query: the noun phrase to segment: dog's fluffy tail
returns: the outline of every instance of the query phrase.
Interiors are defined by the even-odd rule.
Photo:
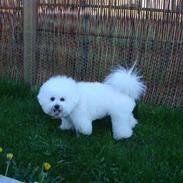
[[[134,64],[131,69],[126,69],[122,67],[119,67],[112,72],[105,78],[104,83],[110,85],[114,88],[127,95],[134,99],[138,99],[145,91],[146,87],[142,81],[140,80],[141,78],[142,77],[138,75],[137,72],[134,71],[134,67],[135,67],[137,61],[136,60]]]

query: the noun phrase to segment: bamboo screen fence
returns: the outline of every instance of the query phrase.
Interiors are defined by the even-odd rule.
[[[183,0],[37,0],[36,14],[36,40],[33,46],[35,54],[35,62],[31,71],[33,75],[33,84],[38,85],[52,75],[59,74],[65,74],[80,80],[101,81],[111,68],[120,65],[127,67],[131,67],[138,54],[138,60],[137,67],[144,79],[148,87],[144,100],[152,103],[161,104],[165,104],[171,106],[182,106],[183,93]],[[23,0],[0,0],[0,75],[23,80],[25,71],[24,67],[25,63],[24,56],[24,27],[24,23]]]

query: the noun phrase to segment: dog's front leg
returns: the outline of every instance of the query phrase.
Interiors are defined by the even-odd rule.
[[[92,121],[91,121],[86,117],[81,115],[77,115],[76,117],[75,115],[73,119],[72,119],[74,127],[76,131],[76,134],[81,133],[85,135],[91,135],[92,133]]]
[[[72,120],[68,117],[63,118],[61,120],[61,124],[59,128],[62,130],[73,130],[74,128],[73,123],[72,125]]]

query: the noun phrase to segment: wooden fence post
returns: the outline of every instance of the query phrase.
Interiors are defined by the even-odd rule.
[[[36,32],[37,14],[37,0],[26,0],[22,1],[24,2],[23,6],[24,6],[23,12],[24,16],[24,81],[30,85],[31,86],[33,86],[33,84],[35,76],[36,72],[35,74],[36,54],[35,55],[36,48],[35,50],[36,42]]]
[[[83,36],[82,41],[82,57],[83,57],[81,61],[81,79],[84,80],[86,79],[87,71],[86,65],[87,65],[88,60],[89,44],[89,40],[87,34]],[[89,15],[87,11],[86,13],[85,10],[86,6],[86,2],[83,0],[84,1],[80,1],[80,6],[82,7],[82,11],[84,11],[85,13],[83,17],[82,28],[85,33],[88,33],[89,25]]]

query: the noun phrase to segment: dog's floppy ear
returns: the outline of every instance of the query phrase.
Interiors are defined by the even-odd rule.
[[[41,106],[44,105],[43,102],[44,104],[45,98],[42,91],[40,90],[37,96],[37,99],[39,103]]]
[[[37,96],[37,99],[40,105],[41,105],[41,93],[39,92]]]

